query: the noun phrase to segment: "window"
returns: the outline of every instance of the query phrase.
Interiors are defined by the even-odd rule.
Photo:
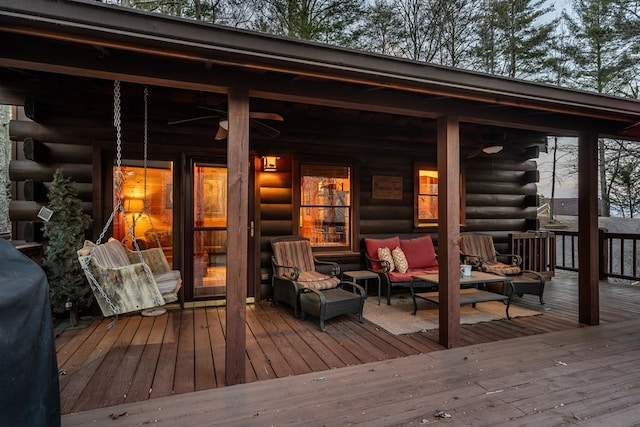
[[[436,226],[438,223],[438,173],[437,168],[433,165],[418,164],[414,167],[415,172],[414,175],[414,192],[415,196],[414,223],[416,227],[421,227]],[[460,223],[463,224],[465,216],[464,210],[464,194],[463,177],[461,173],[460,180],[460,195],[461,199],[460,206]]]
[[[126,217],[119,211],[113,220],[113,237],[124,242],[129,248],[133,249],[130,233],[134,235],[139,244],[143,248],[157,247],[159,243],[165,253],[165,255],[171,266],[173,245],[172,233],[173,229],[173,166],[171,162],[152,161],[146,170],[142,167],[137,166],[140,162],[133,160],[124,160],[121,169],[121,192],[122,204]],[[116,178],[117,167],[113,166],[113,173],[114,178],[113,189],[117,187]],[[144,205],[145,199],[147,209],[145,213]],[[114,193],[114,206],[117,201]],[[128,222],[130,228],[126,227]]]
[[[300,176],[300,208],[299,219],[300,235],[309,238],[312,246],[325,248],[346,247],[351,247],[351,167],[342,165],[316,164],[302,164]]]

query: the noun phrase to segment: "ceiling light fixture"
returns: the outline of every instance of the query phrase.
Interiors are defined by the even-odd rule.
[[[488,145],[484,147],[483,146],[482,151],[486,154],[496,154],[502,151],[503,150],[503,146],[501,145]]]

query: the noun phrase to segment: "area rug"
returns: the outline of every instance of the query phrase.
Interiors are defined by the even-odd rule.
[[[413,303],[410,294],[392,295],[390,306],[386,304],[385,298],[382,298],[381,305],[377,305],[377,296],[368,298],[365,303],[364,312],[365,319],[396,335],[432,330],[439,328],[437,304],[418,299],[418,310],[415,316],[411,314],[413,310]],[[493,320],[506,319],[505,304],[498,301],[477,303],[475,308],[468,306],[461,306],[461,324],[472,324],[482,322],[488,322]],[[536,311],[516,306],[512,304],[509,310],[510,318],[525,317],[539,315],[543,311]]]

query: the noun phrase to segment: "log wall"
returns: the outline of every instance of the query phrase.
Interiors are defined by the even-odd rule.
[[[260,250],[259,265],[263,282],[267,282],[270,271],[271,238],[294,233],[294,169],[297,161],[349,162],[353,167],[354,186],[353,191],[355,220],[353,251],[327,254],[321,258],[339,262],[344,270],[364,268],[364,262],[359,250],[362,237],[384,234],[420,235],[429,232],[437,245],[436,228],[414,229],[413,167],[415,162],[436,164],[435,131],[424,128],[413,133],[394,124],[379,128],[379,137],[355,136],[346,128],[323,134],[285,133],[279,139],[267,139],[252,135],[251,150],[255,155],[274,154],[280,157],[277,172],[256,172],[257,214]],[[64,117],[62,108],[36,109],[31,113],[40,123],[30,121],[23,113],[10,124],[10,135],[14,145],[14,155],[10,167],[10,178],[14,183],[10,213],[14,226],[12,239],[35,241],[42,239],[36,213],[46,201],[46,194],[57,167],[63,167],[66,175],[75,181],[85,212],[92,214],[101,225],[103,218],[94,215],[105,210],[97,204],[108,202],[110,195],[95,196],[93,187],[106,188],[105,176],[97,176],[100,170],[108,167],[108,161],[97,154],[112,151],[114,130],[109,120],[96,112],[85,121],[78,106]],[[461,167],[464,173],[466,217],[461,231],[476,231],[493,234],[498,251],[507,252],[509,234],[537,228],[536,218],[538,170],[536,162],[528,158],[537,154],[537,150],[520,150],[520,154],[507,150],[493,156],[482,155],[469,159],[463,156]],[[153,120],[150,124],[151,156],[177,159],[182,154],[218,155],[224,152],[225,144],[213,141],[214,128],[194,128],[188,132],[176,126],[164,131]],[[402,200],[381,200],[372,198],[372,179],[374,175],[402,177],[403,187]],[[134,120],[129,117],[123,136],[125,154],[131,158],[141,158],[141,118]],[[390,137],[395,131],[402,132],[400,141]],[[462,153],[469,153],[471,145],[467,145]],[[463,145],[471,142],[460,138]]]
[[[313,160],[333,162],[342,160],[353,163],[356,182],[354,194],[359,214],[356,224],[354,248],[358,252],[361,238],[370,236],[395,234],[408,235],[429,233],[437,246],[437,232],[435,228],[418,229],[414,228],[414,204],[413,167],[415,161],[436,164],[435,151],[423,148],[409,153],[395,151],[391,143],[380,143],[373,149],[360,151],[356,159],[348,150],[333,146],[330,154],[315,152]],[[526,231],[537,228],[537,182],[539,177],[535,160],[525,159],[532,152],[526,152],[521,157],[501,155],[463,160],[462,166],[465,189],[465,222],[461,229],[462,232],[481,232],[493,235],[497,250],[506,253],[509,248],[509,233]],[[261,256],[262,271],[270,271],[270,239],[293,232],[293,193],[292,158],[284,156],[278,161],[278,172],[264,172],[260,174]],[[403,187],[402,200],[377,200],[372,198],[372,175],[397,176],[402,177]],[[360,253],[320,254],[320,258],[339,262],[343,270],[364,268],[364,261]],[[294,152],[293,157],[305,155],[295,152],[296,146],[280,147],[281,151]]]

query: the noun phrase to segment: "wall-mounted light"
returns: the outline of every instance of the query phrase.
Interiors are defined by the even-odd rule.
[[[263,156],[262,159],[263,164],[262,165],[262,170],[265,172],[270,172],[277,171],[277,161],[280,157],[272,156]]]
[[[483,146],[482,150],[484,153],[489,154],[496,154],[503,150],[503,146],[501,145],[488,145],[484,147]]]

